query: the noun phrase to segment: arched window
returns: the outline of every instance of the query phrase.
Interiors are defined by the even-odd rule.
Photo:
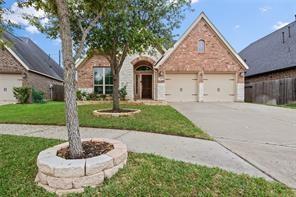
[[[197,49],[199,53],[204,53],[205,51],[205,41],[203,40],[199,40],[198,45],[198,49]]]
[[[152,70],[151,67],[144,65],[142,66],[138,66],[140,67],[136,68],[136,71],[151,71]]]

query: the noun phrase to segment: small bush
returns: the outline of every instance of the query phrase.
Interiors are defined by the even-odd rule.
[[[101,98],[104,102],[106,100],[107,96],[108,95],[103,94],[101,95],[100,96],[100,100]]]
[[[122,100],[126,100],[127,92],[126,88],[128,87],[126,85],[124,86],[119,90],[120,98]]]
[[[27,87],[14,87],[13,90],[14,97],[18,100],[18,102],[22,104],[27,103],[28,103],[30,96],[31,92],[31,88]]]
[[[98,95],[95,93],[89,93],[88,96],[89,96],[89,100],[95,101],[96,99],[97,101]]]
[[[84,101],[85,100],[89,100],[89,98],[88,93],[80,90],[79,89],[76,93],[77,100]]]
[[[82,99],[83,101],[82,91],[80,90],[79,89],[76,93],[77,100],[81,101]]]
[[[34,88],[32,88],[32,102],[35,103],[45,103],[44,94],[43,92],[38,90]]]

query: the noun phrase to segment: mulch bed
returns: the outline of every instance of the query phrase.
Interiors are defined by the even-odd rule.
[[[83,152],[84,154],[82,158],[75,158],[78,159],[83,159],[95,157],[106,153],[114,149],[114,146],[111,144],[106,142],[90,141],[84,141],[86,142],[82,142]],[[72,159],[70,156],[69,151],[69,147],[61,149],[57,152],[57,156],[61,157],[65,159]]]
[[[99,110],[99,112],[106,113],[125,113],[137,111],[134,109],[120,109],[119,111],[115,111],[110,109],[111,110]]]

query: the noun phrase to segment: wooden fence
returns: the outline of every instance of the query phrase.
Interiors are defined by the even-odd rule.
[[[260,82],[250,83],[246,84],[245,89],[245,100],[246,102],[250,102],[264,104],[269,104],[278,105],[290,103],[296,101],[296,78],[285,78],[287,79],[273,80],[266,81]]]
[[[55,101],[64,101],[64,86],[62,85],[53,85],[52,92],[52,100]]]

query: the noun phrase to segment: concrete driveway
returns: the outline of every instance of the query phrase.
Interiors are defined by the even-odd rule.
[[[191,103],[171,103],[172,106],[187,117],[198,126],[215,138],[221,144],[232,151],[269,176],[295,189],[296,187],[296,110],[255,104],[237,103],[199,103],[193,102]]]

